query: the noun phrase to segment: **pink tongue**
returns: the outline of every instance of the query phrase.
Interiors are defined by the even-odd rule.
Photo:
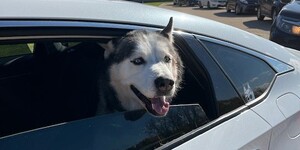
[[[169,108],[169,102],[165,102],[163,98],[153,98],[152,100],[151,98],[152,104],[153,111],[154,109],[158,114],[163,115],[164,115],[168,112]]]

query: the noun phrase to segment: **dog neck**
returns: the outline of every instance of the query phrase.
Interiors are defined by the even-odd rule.
[[[117,95],[116,93],[110,85],[110,84],[106,82],[107,80],[108,82],[109,78],[106,72],[103,72],[100,74],[99,85],[101,85],[99,93],[100,100],[98,101],[98,105],[96,114],[99,115],[103,114],[112,113],[117,111],[120,112],[125,111],[125,110],[122,106],[116,95]]]

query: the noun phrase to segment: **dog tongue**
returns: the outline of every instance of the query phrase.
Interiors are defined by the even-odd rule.
[[[154,98],[150,101],[152,101],[152,106],[153,110],[155,110],[158,114],[163,115],[164,115],[168,112],[169,108],[169,102],[166,102],[162,96],[161,98],[159,97],[155,98]]]

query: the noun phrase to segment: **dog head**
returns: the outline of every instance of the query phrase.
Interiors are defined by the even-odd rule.
[[[122,38],[110,41],[105,47],[105,58],[107,61],[109,66],[108,68],[109,80],[111,87],[115,90],[118,99],[125,110],[134,110],[144,108],[153,115],[158,116],[164,116],[168,112],[171,100],[176,94],[176,93],[179,88],[182,77],[182,62],[176,50],[173,45],[173,38],[172,34],[173,28],[173,22],[171,18],[167,26],[161,32],[152,32],[144,30],[135,30],[128,33]]]

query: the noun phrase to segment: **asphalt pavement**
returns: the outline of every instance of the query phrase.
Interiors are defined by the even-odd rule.
[[[196,5],[192,7],[183,6],[181,7],[172,5],[174,4],[169,2],[168,3],[164,3],[159,6],[160,7],[173,10],[182,12],[206,18],[230,25],[241,29],[252,33],[265,38],[268,39],[269,37],[269,33],[272,22],[272,20],[271,19],[266,17],[264,21],[258,21],[256,17],[256,13],[250,13],[238,15],[235,15],[234,11],[228,13],[224,7],[212,9],[204,8],[200,8]]]

